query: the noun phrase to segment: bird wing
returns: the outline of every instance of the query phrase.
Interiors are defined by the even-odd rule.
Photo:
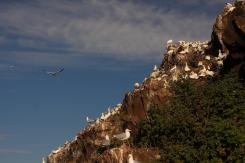
[[[64,70],[64,68],[63,68],[58,71],[59,72],[63,72]]]
[[[110,144],[110,140],[103,140],[101,144],[103,146],[109,146]]]
[[[122,139],[126,138],[126,134],[125,133],[121,133],[121,134],[114,135],[114,137],[118,139]]]

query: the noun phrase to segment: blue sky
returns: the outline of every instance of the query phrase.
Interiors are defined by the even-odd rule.
[[[80,129],[85,126],[84,117],[88,115],[95,118],[109,106],[113,106],[122,101],[125,93],[131,90],[134,82],[141,82],[151,71],[154,64],[161,64],[164,48],[163,44],[169,39],[194,41],[199,40],[209,40],[216,16],[224,6],[225,0],[170,0],[153,0],[149,1],[137,0],[44,0],[0,0],[0,112],[0,163],[32,163],[41,162],[41,158],[49,153],[67,140],[71,140]],[[55,78],[46,75],[43,70],[53,71],[63,67],[66,68],[62,75]]]

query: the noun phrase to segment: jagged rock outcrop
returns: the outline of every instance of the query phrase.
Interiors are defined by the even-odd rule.
[[[103,152],[98,152],[105,137],[107,135],[112,139],[114,134],[123,132],[126,127],[132,130],[132,135],[137,132],[136,125],[142,119],[147,117],[147,110],[152,106],[157,106],[166,103],[171,97],[173,93],[171,89],[171,83],[178,80],[189,78],[195,82],[200,84],[208,79],[218,76],[223,70],[228,71],[233,69],[240,73],[240,76],[244,78],[245,70],[244,58],[245,58],[245,1],[236,1],[234,5],[228,4],[225,6],[224,10],[217,18],[213,30],[211,41],[201,42],[190,42],[180,41],[175,43],[171,40],[168,41],[166,47],[167,51],[164,55],[163,63],[158,68],[155,66],[152,73],[141,84],[135,83],[133,91],[126,94],[122,103],[104,113],[97,119],[95,123],[89,125],[78,133],[73,141],[67,143],[52,152],[47,158],[47,163],[74,163],[107,162],[127,162],[128,154],[133,154],[134,158],[142,162],[150,162],[159,159],[159,150],[151,148],[147,149],[132,147],[128,141],[125,143],[120,143],[116,146],[112,148],[104,148]]]
[[[244,78],[245,70],[244,72],[245,63],[244,65],[245,55],[245,2],[240,0],[236,1],[234,5],[228,4],[227,3],[224,9],[224,11],[220,14],[219,14],[217,18],[213,29],[212,38],[211,45],[212,43],[212,49],[213,55],[217,55],[220,48],[224,52],[229,53],[225,62],[225,70],[227,71],[235,67],[236,67],[241,70],[240,71],[240,76]]]

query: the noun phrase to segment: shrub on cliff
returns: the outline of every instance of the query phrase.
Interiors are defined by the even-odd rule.
[[[138,133],[134,140],[136,145],[141,146],[159,147],[161,151],[161,156],[163,161],[170,161],[199,162],[222,161],[229,162],[237,161],[244,162],[245,160],[245,92],[244,82],[241,82],[236,76],[226,75],[226,76],[201,86],[195,86],[188,80],[176,82],[173,86],[175,94],[168,104],[159,108],[153,108],[149,110],[147,119],[143,120],[138,126]]]

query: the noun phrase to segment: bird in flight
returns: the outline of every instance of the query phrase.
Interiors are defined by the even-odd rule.
[[[58,76],[60,73],[64,71],[64,68],[61,69],[57,71],[52,71],[52,72],[50,71],[46,71],[46,75],[47,74],[51,76]]]

